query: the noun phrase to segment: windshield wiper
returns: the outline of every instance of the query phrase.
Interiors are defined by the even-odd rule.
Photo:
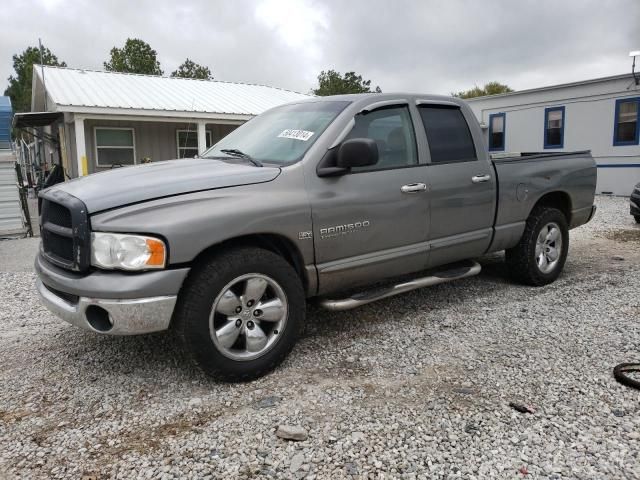
[[[258,167],[263,167],[263,163],[258,160],[245,153],[240,150],[236,149],[221,149],[220,151],[229,155],[239,157],[245,159],[249,161],[253,164]]]

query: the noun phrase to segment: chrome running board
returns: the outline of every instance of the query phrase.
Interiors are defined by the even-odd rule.
[[[351,309],[386,298],[417,289],[438,284],[444,283],[477,275],[481,270],[480,264],[474,261],[470,261],[444,266],[445,269],[439,270],[428,276],[420,277],[404,282],[385,286],[357,293],[345,299],[320,299],[319,304],[324,308],[334,311],[339,311]]]

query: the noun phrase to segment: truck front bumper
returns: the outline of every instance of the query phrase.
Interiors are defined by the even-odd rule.
[[[64,298],[48,288],[38,278],[36,285],[43,304],[51,311],[63,320],[75,326],[99,333],[115,335],[128,335],[149,333],[168,329],[175,304],[178,296],[166,296],[135,299],[99,299],[84,297],[78,297],[75,301]]]
[[[181,285],[189,269],[165,270],[136,274],[96,271],[84,276],[55,267],[38,255],[34,266],[39,277],[36,284],[42,303],[55,314],[68,323],[94,332],[113,335],[130,335],[154,332],[168,329]]]

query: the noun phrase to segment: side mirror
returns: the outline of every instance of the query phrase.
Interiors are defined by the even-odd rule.
[[[341,144],[337,153],[337,158],[336,167],[347,169],[354,167],[361,167],[373,165],[378,162],[378,148],[377,144],[374,140],[367,138],[356,138],[345,141]]]

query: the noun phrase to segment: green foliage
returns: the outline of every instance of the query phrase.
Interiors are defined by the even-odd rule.
[[[11,75],[8,79],[9,85],[3,94],[10,97],[14,111],[19,112],[27,112],[31,110],[31,94],[33,70],[33,65],[41,63],[39,47],[29,47],[20,54],[13,54],[13,66],[16,75]],[[45,65],[66,67],[66,62],[60,62],[56,56],[47,48],[43,46],[42,53],[42,63]]]
[[[212,80],[213,78],[211,71],[208,67],[200,65],[187,58],[184,63],[180,65],[177,70],[171,73],[171,77],[187,78],[196,79]]]
[[[312,93],[319,96],[324,96],[355,93],[371,93],[371,80],[363,80],[362,76],[358,75],[354,72],[348,72],[342,75],[334,70],[322,71],[318,76],[318,88],[312,90]],[[375,93],[381,93],[380,87],[376,85]]]
[[[491,82],[487,83],[481,88],[476,85],[472,89],[455,93],[456,92],[452,92],[451,95],[457,97],[465,99],[489,95],[493,95],[505,93],[513,92],[513,89],[506,85],[500,83],[496,81]]]
[[[157,52],[151,48],[149,44],[139,39],[134,39],[128,38],[123,48],[120,49],[116,47],[112,48],[110,52],[110,61],[102,63],[107,71],[142,74],[155,75],[162,75],[163,72],[157,59]]]

